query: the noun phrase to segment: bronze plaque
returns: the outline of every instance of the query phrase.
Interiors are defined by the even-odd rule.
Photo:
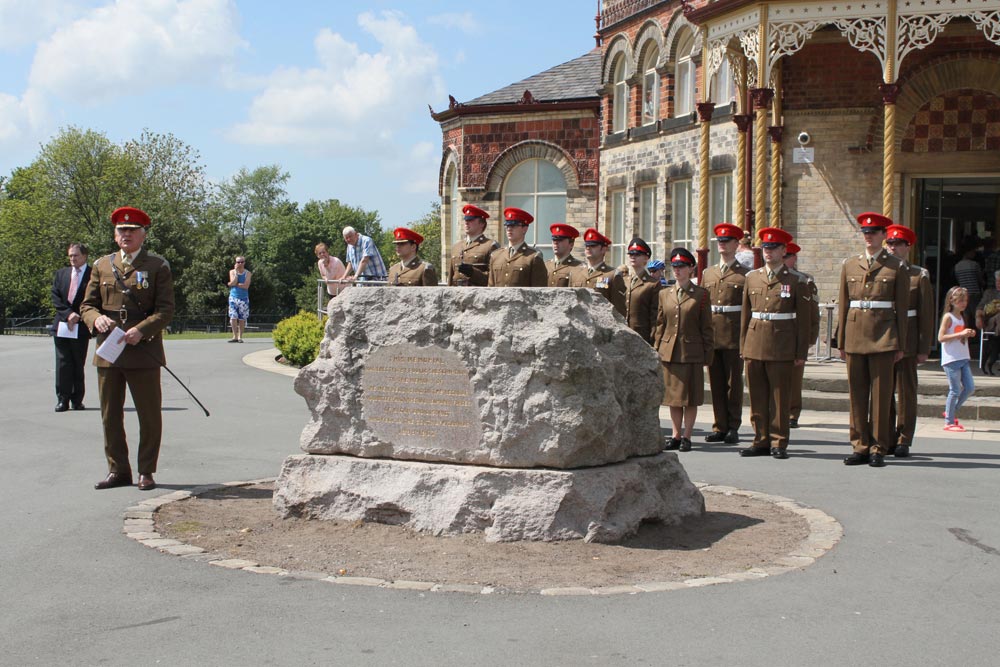
[[[410,344],[398,344],[377,348],[368,355],[362,373],[362,397],[363,413],[368,426],[380,440],[399,446],[414,448],[457,450],[471,449],[478,446],[481,434],[481,426],[468,369],[457,353],[436,346],[420,347]]]

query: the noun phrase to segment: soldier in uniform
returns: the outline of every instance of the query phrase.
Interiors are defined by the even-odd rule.
[[[121,250],[100,259],[94,265],[81,308],[81,317],[86,326],[97,333],[98,348],[116,327],[124,331],[125,348],[113,363],[95,354],[106,457],[110,473],[94,487],[100,489],[132,485],[132,475],[124,425],[124,404],[126,386],[131,393],[140,428],[138,455],[138,489],[147,491],[156,487],[153,477],[157,465],[162,433],[160,367],[166,363],[161,333],[172,318],[175,306],[171,271],[168,262],[142,248],[150,222],[149,216],[138,208],[122,207],[112,213],[111,220],[115,227],[115,240]]]
[[[669,406],[673,433],[664,447],[668,450],[691,451],[691,438],[698,407],[704,402],[704,367],[712,362],[714,339],[708,291],[692,283],[697,261],[687,249],[679,247],[671,251],[670,260],[676,281],[675,286],[659,290],[657,294],[658,306],[653,345],[663,366],[665,387],[663,405]]]
[[[452,246],[448,272],[448,286],[487,286],[490,258],[493,252],[500,247],[498,243],[487,237],[484,233],[489,214],[481,208],[466,203],[463,210],[466,240],[457,242]]]
[[[797,270],[797,257],[801,250],[800,246],[793,242],[788,242],[784,262],[786,267],[805,281],[810,288],[812,303],[812,309],[809,320],[809,336],[810,344],[817,339],[820,323],[820,315],[818,299],[818,291],[813,276]],[[792,382],[789,428],[798,428],[798,422],[802,408],[802,395],[805,365],[795,367]]]
[[[508,248],[493,252],[490,259],[488,287],[547,287],[547,271],[541,253],[526,244],[524,240],[529,226],[534,220],[532,214],[517,208],[509,207],[504,210],[505,230],[509,244]]]
[[[715,353],[708,369],[714,415],[713,432],[705,438],[706,442],[739,443],[738,431],[741,425],[743,400],[743,365],[740,355],[740,328],[745,278],[749,270],[736,260],[736,253],[745,232],[737,226],[729,223],[720,223],[713,228],[720,255],[720,264],[706,268],[702,274],[701,285],[710,293]]]
[[[630,328],[638,333],[647,343],[652,344],[653,335],[658,309],[658,294],[662,287],[659,280],[653,278],[646,270],[646,264],[650,259],[652,251],[643,239],[637,237],[632,240],[627,249],[627,264],[618,269],[623,279],[622,284],[624,288],[621,299],[625,306],[624,316]]]
[[[582,262],[571,254],[576,238],[580,237],[578,230],[568,224],[557,223],[550,226],[554,258],[545,262],[548,273],[548,287],[568,287],[570,273],[576,268],[582,266]]]
[[[894,366],[894,384],[895,400],[891,405],[895,418],[895,443],[889,447],[889,452],[898,458],[907,458],[910,454],[917,418],[918,381],[917,366],[927,360],[935,334],[936,317],[933,294],[928,271],[924,268],[906,262],[911,248],[916,242],[916,235],[914,231],[902,225],[889,225],[887,229],[886,245],[891,253],[902,261],[909,278],[909,299],[907,313],[907,328],[905,354]]]
[[[778,228],[766,228],[759,231],[765,266],[748,273],[745,281],[741,325],[741,352],[745,361],[754,439],[750,447],[739,450],[741,457],[770,456],[776,459],[787,459],[791,384],[794,368],[805,363],[809,347],[808,324],[812,301],[811,292],[806,282],[784,265],[783,260],[791,235]]]
[[[607,252],[612,244],[611,240],[594,229],[590,228],[584,231],[584,248],[585,264],[571,271],[568,287],[582,287],[594,289],[601,294],[611,302],[616,311],[624,317],[625,311],[625,305],[621,296],[625,291],[624,279],[616,269],[606,264],[604,260]]]
[[[893,221],[878,213],[862,213],[857,218],[864,236],[865,252],[845,259],[842,268],[839,292],[838,341],[841,358],[846,359],[851,410],[850,417],[850,437],[853,453],[843,460],[846,465],[885,466],[884,457],[892,445],[896,444],[890,412],[893,389],[893,366],[903,357],[906,347],[910,278],[902,262],[883,248],[887,228]]]
[[[420,245],[423,241],[422,235],[407,228],[399,227],[394,230],[394,246],[400,262],[389,268],[387,283],[391,286],[438,286],[438,276],[433,265],[422,260],[418,254]]]

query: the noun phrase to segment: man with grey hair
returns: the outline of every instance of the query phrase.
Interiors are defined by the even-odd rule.
[[[359,233],[352,227],[348,226],[343,229],[343,237],[347,245],[346,255],[347,275],[354,281],[385,281],[388,273],[386,267],[377,247],[371,237]]]

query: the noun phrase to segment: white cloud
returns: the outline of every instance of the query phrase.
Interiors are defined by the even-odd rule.
[[[235,54],[244,44],[238,33],[238,17],[233,0],[117,0],[111,4],[92,10],[86,15],[59,29],[38,46],[29,79],[30,87],[80,102],[91,103],[144,91],[166,84],[196,81],[212,81],[227,69]]]
[[[265,88],[251,103],[247,120],[231,128],[227,134],[234,142],[299,147],[314,152],[332,155],[367,155],[391,153],[396,132],[416,113],[426,113],[426,102],[442,95],[444,88],[439,73],[438,55],[396,11],[378,14],[364,13],[358,17],[358,25],[381,46],[377,52],[369,53],[327,28],[322,29],[314,40],[317,63],[312,69],[280,68],[272,73]]]
[[[13,151],[19,148],[25,148],[28,144],[36,142],[40,137],[41,130],[48,122],[46,107],[39,95],[30,91],[20,98],[0,92],[0,146],[5,151]]]
[[[440,145],[436,145],[431,142],[418,142],[412,146],[403,158],[395,160],[389,167],[390,176],[402,184],[403,191],[410,194],[427,194],[430,199],[436,198],[438,185],[437,180],[441,158]]]
[[[13,51],[33,44],[38,40],[47,36],[57,27],[71,21],[79,11],[78,3],[74,4],[67,0],[0,0],[0,50]]]
[[[428,17],[427,22],[434,25],[438,25],[450,29],[454,29],[470,35],[475,34],[480,31],[479,24],[472,13],[468,12],[462,13],[445,13],[438,15]]]

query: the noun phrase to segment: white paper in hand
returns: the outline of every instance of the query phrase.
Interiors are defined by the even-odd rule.
[[[103,359],[111,363],[115,362],[122,352],[126,344],[125,339],[125,331],[116,326],[108,335],[105,341],[96,349],[96,354]]]
[[[78,322],[71,327],[66,321],[58,321],[56,336],[62,338],[77,339],[81,322]]]

